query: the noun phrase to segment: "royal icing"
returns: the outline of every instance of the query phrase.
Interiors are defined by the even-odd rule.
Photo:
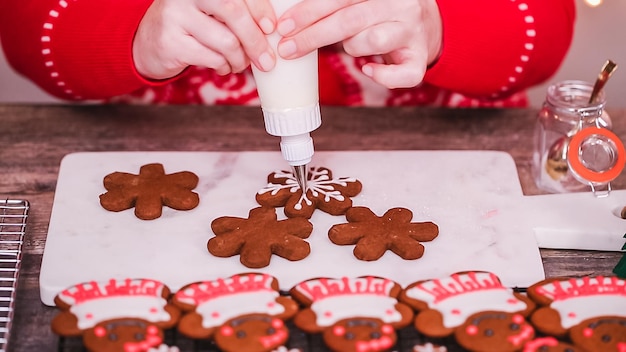
[[[163,344],[159,345],[161,346],[151,348],[147,351],[150,352],[180,352],[180,350],[178,347],[174,346],[170,346]]]
[[[284,312],[284,307],[276,302],[279,293],[272,288],[273,277],[262,274],[249,274],[245,275],[238,275],[225,279],[195,283],[188,286],[175,294],[176,299],[180,302],[196,306],[196,312],[203,317],[202,325],[206,328],[221,325],[230,319],[244,314],[255,313],[265,313],[271,315],[276,315]]]
[[[316,197],[320,194],[324,195],[324,201],[328,203],[331,199],[335,199],[341,202],[345,200],[345,196],[339,191],[335,189],[334,185],[347,186],[349,182],[356,182],[356,178],[342,177],[334,179],[329,178],[329,169],[311,167],[309,173],[309,178],[307,182],[307,189],[311,192],[312,196]],[[294,174],[290,172],[278,171],[274,173],[277,178],[282,178],[286,179],[284,184],[269,183],[266,187],[258,191],[259,195],[269,192],[273,195],[277,194],[281,189],[289,189],[292,194],[301,189]],[[302,194],[300,198],[294,207],[297,210],[301,210],[303,206],[303,202],[309,206],[314,203],[306,197],[308,192]]]
[[[325,278],[305,281],[296,286],[296,290],[312,301],[310,308],[316,313],[316,322],[318,326],[330,326],[341,319],[353,317],[369,317],[378,318],[387,323],[400,321],[403,315],[394,308],[398,302],[396,298],[390,296],[391,289],[395,286],[395,282],[387,279],[371,277],[351,278],[331,279]]]
[[[523,310],[527,308],[526,303],[518,299],[514,294],[512,290],[503,286],[495,274],[484,272],[471,272],[460,274],[454,274],[449,277],[424,281],[406,290],[407,297],[421,301],[426,302],[430,308],[439,311],[443,317],[443,325],[448,328],[453,328],[463,324],[470,315],[487,310],[495,310],[505,312],[514,312]]]
[[[616,277],[605,277],[599,276],[595,277],[574,278],[566,280],[557,280],[537,287],[536,292],[552,300],[550,307],[558,312],[561,318],[561,323],[563,327],[567,329],[578,324],[584,320],[605,315],[626,314],[626,280],[620,279]]]
[[[419,345],[415,345],[413,348],[413,352],[447,352],[447,348],[444,346],[437,346],[431,343],[425,343],[427,344]]]
[[[121,317],[130,318],[140,318],[151,322],[168,321],[171,317],[165,309],[167,302],[162,296],[162,292],[165,286],[159,281],[143,279],[132,279],[118,280],[112,279],[107,282],[90,282],[73,286],[61,292],[58,298],[70,305],[70,312],[76,316],[78,328],[83,329],[90,328],[102,321]]]

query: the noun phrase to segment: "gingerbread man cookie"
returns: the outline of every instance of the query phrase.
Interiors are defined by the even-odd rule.
[[[536,305],[526,296],[502,285],[497,275],[489,272],[477,271],[455,273],[446,277],[415,282],[407,286],[399,296],[401,301],[409,305],[418,311],[414,323],[415,329],[427,336],[436,338],[450,336],[472,316],[482,312],[496,312],[516,314],[526,317],[532,312]]]
[[[389,210],[381,217],[376,216],[368,207],[354,207],[347,210],[346,215],[347,223],[333,225],[328,233],[329,239],[337,245],[356,245],[353,252],[356,258],[366,261],[373,261],[379,259],[388,249],[404,259],[411,260],[421,258],[424,252],[424,247],[420,242],[433,241],[438,235],[438,226],[431,222],[411,222],[413,214],[410,210],[403,208],[394,208]]]
[[[126,346],[142,347],[136,351],[146,351],[150,348],[160,346],[163,340],[163,330],[175,326],[180,316],[180,310],[169,302],[170,291],[168,287],[156,280],[142,279],[128,279],[120,280],[113,279],[103,282],[90,282],[78,284],[64,290],[55,297],[55,304],[62,311],[53,318],[51,325],[53,332],[63,337],[82,336],[84,344],[90,351],[107,352],[126,352]]]
[[[284,207],[284,212],[287,217],[301,217],[309,219],[316,208],[332,215],[343,215],[352,205],[351,198],[359,194],[363,188],[359,180],[349,177],[334,178],[330,169],[323,167],[311,167],[308,173],[307,192],[303,193],[293,173],[288,171],[279,171],[271,173],[268,177],[268,185],[257,193],[256,200],[260,205],[272,207]]]
[[[180,321],[178,329],[183,335],[197,339],[212,338],[222,351],[241,351],[258,352],[271,351],[285,344],[288,339],[289,332],[285,325],[285,320],[290,319],[298,310],[297,302],[288,297],[279,295],[277,280],[268,274],[245,273],[222,279],[192,283],[181,288],[173,297],[173,303],[186,312]]]
[[[209,253],[219,257],[229,257],[240,254],[240,262],[248,268],[261,268],[269,265],[272,255],[274,254],[292,261],[302,260],[310,254],[310,245],[304,239],[309,237],[313,229],[312,225],[307,219],[301,218],[284,219],[279,221],[274,208],[261,207],[250,210],[248,219],[233,217],[219,217],[210,224],[215,236],[208,241],[207,246]]]
[[[178,210],[191,210],[199,204],[199,195],[192,191],[198,184],[198,176],[191,172],[184,171],[166,175],[162,164],[155,163],[142,166],[138,175],[121,172],[116,172],[106,175],[103,182],[107,192],[100,195],[100,205],[107,210],[117,212],[129,209],[134,207],[136,216],[140,219],[151,220],[161,217],[163,205]]]
[[[538,330],[545,334],[560,337],[569,337],[576,346],[580,346],[589,351],[621,351],[626,350],[626,280],[611,276],[588,276],[580,278],[552,278],[540,281],[528,288],[528,296],[538,303],[541,307],[532,314],[531,321]]]
[[[331,350],[344,352],[359,351],[385,351],[390,349],[395,345],[397,338],[396,330],[409,325],[413,316],[412,309],[396,299],[402,288],[392,280],[376,277],[345,278],[338,279],[328,278],[311,279],[300,283],[290,290],[290,294],[305,307],[294,318],[294,324],[305,332],[314,333],[322,332],[324,342]]]

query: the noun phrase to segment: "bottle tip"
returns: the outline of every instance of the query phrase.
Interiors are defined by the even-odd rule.
[[[303,192],[303,194],[307,192],[307,177],[308,179],[307,170],[307,166],[306,164],[304,165],[296,165],[292,166],[294,175],[296,179],[296,180]]]

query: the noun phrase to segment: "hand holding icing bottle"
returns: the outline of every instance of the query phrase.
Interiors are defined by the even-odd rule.
[[[259,71],[253,64],[252,69],[261,103],[266,130],[269,134],[281,137],[280,147],[284,158],[293,168],[297,180],[302,190],[306,193],[307,171],[307,165],[311,160],[314,153],[314,147],[310,132],[318,128],[321,124],[321,117],[319,104],[318,77],[318,55],[317,50],[302,57],[290,60],[286,60],[277,55],[277,61],[275,67],[269,72]],[[286,10],[302,0],[271,0],[276,16],[280,17]],[[277,53],[277,44],[281,38],[277,31],[267,36],[270,44]]]

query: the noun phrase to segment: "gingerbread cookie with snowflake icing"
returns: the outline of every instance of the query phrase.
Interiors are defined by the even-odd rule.
[[[251,210],[247,219],[235,217],[221,217],[212,221],[211,226],[215,236],[208,241],[207,248],[210,253],[218,257],[228,257],[239,255],[241,264],[250,268],[260,268],[268,266],[274,254],[291,261],[297,261],[306,258],[310,253],[310,244],[303,239],[309,238],[314,226],[305,218],[290,218],[282,220],[277,219],[275,208],[267,207],[259,207]]]
[[[156,219],[162,215],[162,207],[166,206],[176,210],[191,210],[199,204],[199,195],[192,191],[197,185],[199,180],[198,176],[189,171],[183,171],[170,174],[165,174],[163,165],[158,163],[142,165],[138,174],[133,174],[122,172],[116,172],[106,175],[103,181],[104,186],[107,192],[100,195],[100,205],[107,210],[117,212],[135,207],[135,214],[139,219],[148,220]]]
[[[401,290],[400,285],[391,280],[379,277],[321,278],[306,280],[293,287],[290,291],[291,296],[305,307],[298,312],[294,318],[294,324],[305,332],[312,333],[322,333],[325,344],[333,351],[351,352],[364,351],[386,351],[391,349],[397,341],[397,335],[396,330],[408,326],[411,322],[413,313],[410,307],[398,301],[397,297]]]
[[[589,351],[620,351],[626,348],[626,280],[613,276],[586,276],[579,278],[549,278],[536,283],[528,288],[528,296],[541,306],[531,316],[531,321],[542,333],[559,337],[568,336],[573,343]]]
[[[280,295],[278,282],[273,276],[257,273],[242,273],[231,277],[188,284],[175,293],[172,302],[186,312],[178,324],[178,329],[182,334],[195,339],[212,338],[222,351],[241,351],[258,352],[271,351],[285,344],[289,336],[289,330],[284,322],[298,312],[298,303],[288,297]]]
[[[343,215],[352,205],[351,198],[359,194],[363,188],[361,182],[351,177],[344,177],[334,178],[330,169],[323,167],[310,167],[307,179],[307,193],[303,193],[293,173],[289,171],[279,171],[271,173],[268,177],[268,185],[256,193],[256,200],[260,205],[272,207],[284,207],[284,212],[286,216],[291,218],[296,217],[310,218],[316,208],[331,215]]]
[[[443,338],[451,335],[467,321],[473,315],[485,312],[515,314],[525,317],[529,316],[537,305],[524,295],[504,286],[496,275],[490,272],[478,271],[456,273],[445,277],[420,281],[408,285],[399,296],[400,300],[414,308],[417,312],[414,325],[417,330],[427,336],[435,338]]]
[[[168,287],[159,281],[147,279],[113,279],[102,282],[94,281],[74,285],[62,291],[53,299],[60,312],[53,319],[51,325],[53,332],[64,337],[82,337],[85,345],[91,351],[125,352],[127,347],[141,346],[146,349],[160,346],[163,341],[163,331],[176,325],[182,312],[167,300],[171,293]],[[109,336],[116,336],[113,341]]]
[[[373,261],[378,259],[389,250],[406,260],[411,260],[421,258],[424,252],[424,246],[420,243],[434,240],[439,235],[438,226],[431,222],[411,222],[413,214],[410,210],[403,208],[394,208],[387,211],[383,216],[379,217],[366,207],[354,207],[347,210],[346,215],[347,223],[333,225],[328,232],[329,239],[336,245],[356,245],[353,252],[356,258],[365,261]]]

